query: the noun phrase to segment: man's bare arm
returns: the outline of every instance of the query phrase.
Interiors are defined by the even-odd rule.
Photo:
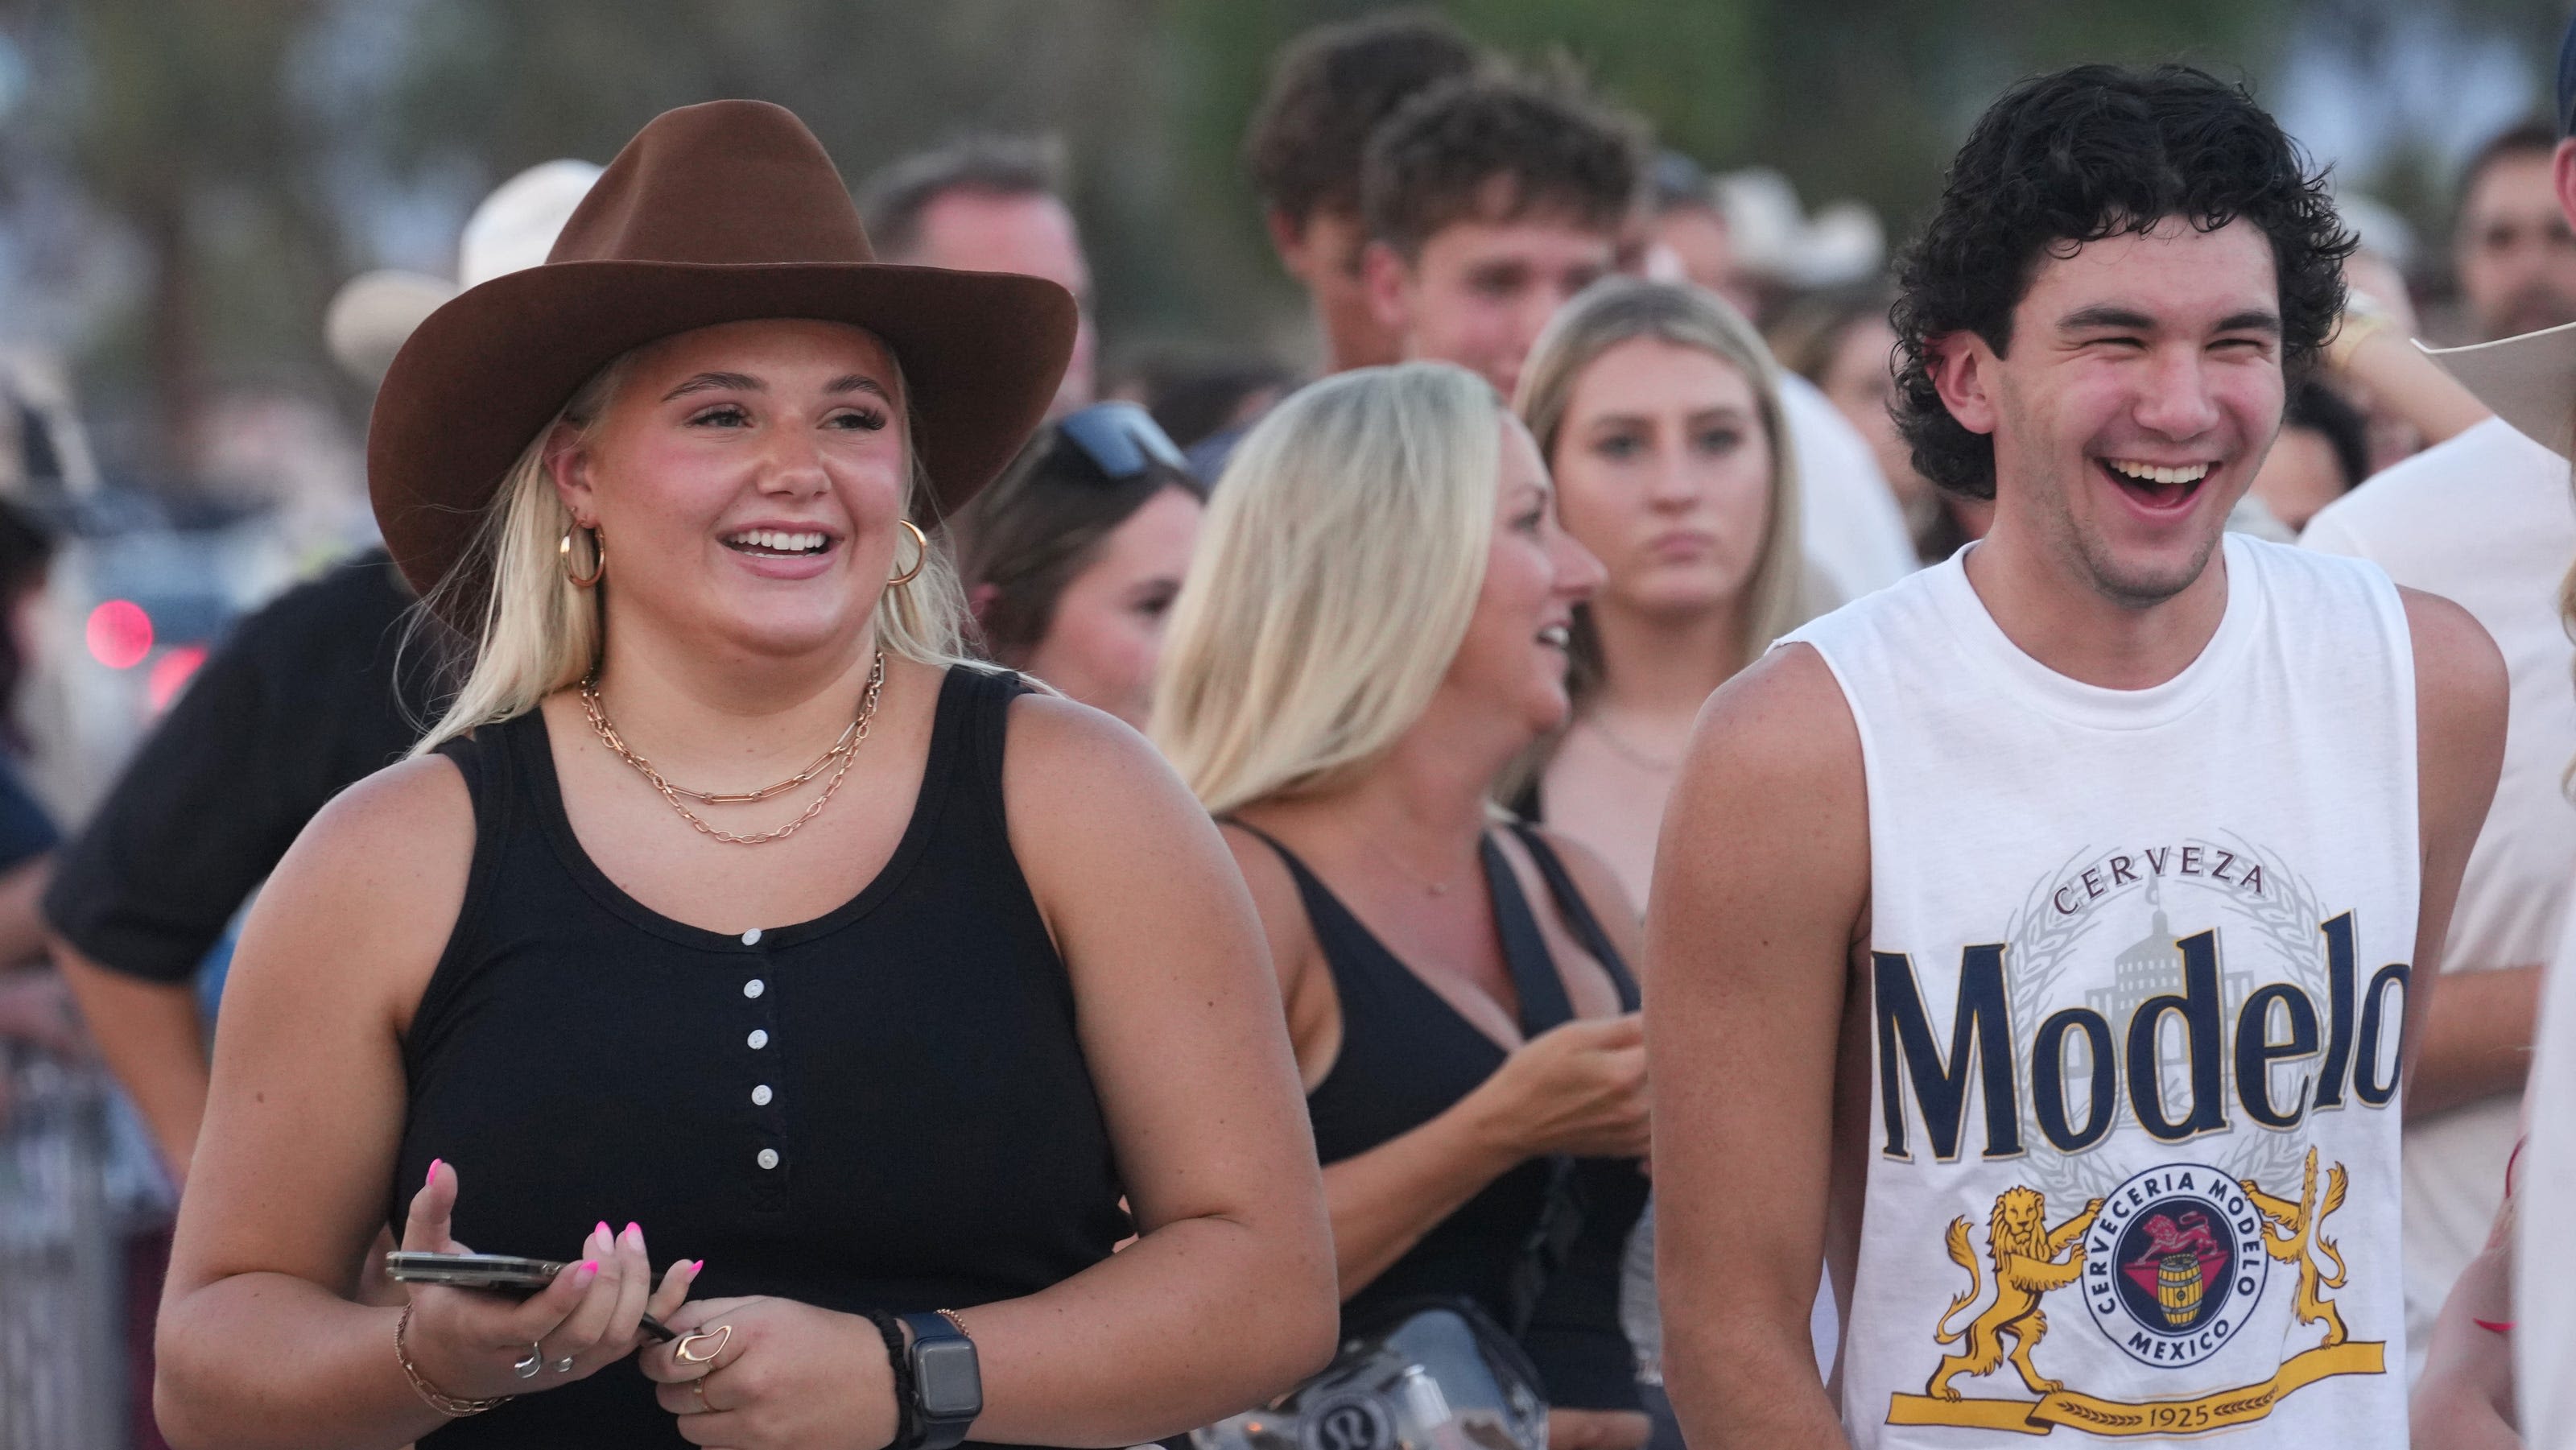
[[[203,1028],[194,991],[187,985],[152,982],[103,967],[57,936],[52,953],[101,1053],[150,1129],[174,1181],[185,1182],[208,1098],[210,1076]]]
[[[1657,1254],[1668,1385],[1687,1440],[1695,1447],[1839,1447],[1846,1443],[1818,1373],[1809,1328],[1826,1234],[1837,1064],[1852,949],[1867,905],[1869,873],[1866,801],[1858,732],[1839,687],[1820,657],[1803,645],[1773,652],[1719,691],[1704,709],[1664,822],[1648,919],[1648,1049],[1656,1095]]]
[[[2527,1082],[2545,968],[2535,963],[2489,970],[2457,970],[2446,973],[2428,1009],[2424,1034],[2414,1051],[2415,1071],[2406,1093],[2405,1111],[2410,1123],[2464,1105],[2508,1095],[2519,1097]]]
[[[2502,761],[2509,681],[2500,652],[2482,627],[2458,605],[2437,596],[2401,588],[2410,628],[2416,673],[2421,898],[2414,955],[2407,982],[2404,1048],[2408,1111],[2414,1111],[2415,1078],[2422,1059],[2443,946],[2469,853],[2490,807]]]

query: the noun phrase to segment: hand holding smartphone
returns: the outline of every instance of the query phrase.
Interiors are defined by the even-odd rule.
[[[405,1283],[421,1283],[509,1294],[523,1298],[550,1285],[565,1268],[566,1263],[495,1254],[395,1250],[384,1255],[388,1278]],[[677,1335],[648,1313],[640,1321],[641,1330],[657,1340],[670,1341]]]

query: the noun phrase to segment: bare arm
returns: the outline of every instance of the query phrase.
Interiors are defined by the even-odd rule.
[[[1667,1382],[1687,1440],[1695,1447],[1841,1447],[1846,1441],[1818,1374],[1809,1325],[1826,1237],[1838,1056],[1852,954],[1868,903],[1868,833],[1859,736],[1836,682],[1810,648],[1776,650],[1721,688],[1704,708],[1666,816],[1645,934],[1653,993],[1647,1044],[1665,1131],[1656,1135],[1657,1251]]]
[[[188,985],[154,982],[120,973],[95,962],[59,937],[52,941],[53,957],[82,1012],[95,1044],[151,1131],[173,1182],[186,1182],[207,1101],[210,1080],[204,1032],[195,993]]]
[[[2533,1025],[2538,1021],[2544,968],[2536,964],[2481,971],[2455,971],[2445,974],[2429,1008],[2404,1111],[2410,1122],[2460,1106],[2523,1091],[2531,1059]]]
[[[2488,813],[2502,761],[2509,681],[2501,655],[2482,627],[2458,605],[2437,596],[2401,588],[2410,628],[2416,673],[2421,901],[2414,957],[2407,981],[2405,1040],[2408,1112],[2415,1112],[2414,1085],[2422,1069],[2433,1000],[2449,995],[2455,983],[2439,983],[2441,955],[2469,853]],[[2527,1035],[2531,1017],[2520,1020]]]
[[[2520,1450],[2510,1339],[2515,1202],[2509,1194],[2500,1207],[2485,1249],[2465,1267],[2442,1307],[2432,1334],[2424,1371],[2408,1397],[2412,1444],[2426,1450]]]
[[[47,932],[41,909],[41,897],[51,881],[54,859],[51,851],[22,861],[0,873],[0,971],[41,961],[46,950]]]
[[[2330,345],[2330,362],[2337,373],[2364,388],[2372,402],[2417,429],[2427,446],[2442,442],[2492,417],[2490,410],[2438,363],[2419,349],[2400,327],[2388,326],[2357,333],[2353,342]]]

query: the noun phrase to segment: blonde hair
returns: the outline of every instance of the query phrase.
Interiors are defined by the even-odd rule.
[[[1329,791],[1367,770],[1420,718],[1465,637],[1483,582],[1497,504],[1502,406],[1488,383],[1460,367],[1428,362],[1354,370],[1304,388],[1272,411],[1243,441],[1217,486],[1166,636],[1152,720],[1153,736],[1202,803],[1218,816],[1273,797]]]
[[[1801,598],[1806,566],[1801,545],[1801,493],[1794,451],[1781,402],[1778,364],[1754,327],[1723,298],[1695,286],[1614,276],[1595,283],[1567,303],[1540,333],[1522,375],[1514,408],[1532,432],[1551,471],[1571,400],[1581,376],[1608,350],[1641,336],[1704,352],[1736,368],[1750,385],[1772,460],[1769,515],[1741,609],[1740,662],[1753,661],[1777,638],[1805,621]],[[1569,684],[1578,708],[1599,690],[1607,665],[1587,606],[1577,606]]]
[[[558,546],[575,524],[545,465],[549,441],[559,426],[570,426],[586,440],[618,393],[634,352],[613,361],[585,382],[528,444],[485,506],[465,552],[424,598],[421,608],[441,618],[480,620],[460,689],[411,753],[425,754],[482,726],[508,720],[536,709],[548,695],[578,683],[596,666],[605,637],[605,593],[615,585],[613,545],[607,559],[608,573],[594,589],[578,588],[568,579]],[[934,666],[961,663],[965,603],[953,565],[935,538],[918,574],[907,585],[886,587],[873,614],[879,643],[887,653]],[[919,518],[932,508],[929,482],[915,451],[910,457],[907,517]]]

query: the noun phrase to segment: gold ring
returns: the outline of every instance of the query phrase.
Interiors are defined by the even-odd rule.
[[[675,1356],[679,1361],[692,1364],[710,1364],[728,1343],[731,1330],[729,1323],[710,1330],[691,1333],[679,1340],[674,1349]],[[695,1345],[704,1340],[713,1340],[713,1346],[702,1355],[692,1352]]]
[[[712,1406],[707,1402],[705,1385],[708,1376],[700,1376],[690,1381],[698,1406],[696,1413],[712,1413]]]

